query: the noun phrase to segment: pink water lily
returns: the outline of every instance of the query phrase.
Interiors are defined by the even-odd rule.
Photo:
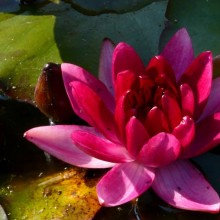
[[[212,57],[211,52],[204,52],[194,58],[190,37],[185,29],[180,29],[167,44],[161,54],[152,58],[146,67],[132,47],[122,42],[115,47],[109,40],[105,40],[102,48],[99,72],[99,81],[84,69],[74,64],[62,63],[62,74],[66,90],[73,109],[76,114],[87,122],[91,126],[67,125],[45,126],[31,129],[24,134],[27,139],[52,155],[64,161],[77,166],[89,168],[111,168],[101,179],[97,185],[97,191],[99,202],[105,206],[116,206],[127,202],[139,196],[151,186],[157,195],[172,206],[183,209],[215,213],[219,212],[220,202],[219,196],[197,168],[188,159],[205,152],[217,145],[220,141],[220,78],[212,79]]]

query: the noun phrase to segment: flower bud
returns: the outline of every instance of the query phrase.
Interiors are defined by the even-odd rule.
[[[47,63],[49,64],[46,64],[42,71],[41,75],[39,77],[35,90],[34,98],[38,108],[47,116],[56,122],[66,122],[71,121],[77,118],[77,117],[73,111],[67,95],[65,89],[62,77],[61,68],[61,66],[57,64],[51,63]]]

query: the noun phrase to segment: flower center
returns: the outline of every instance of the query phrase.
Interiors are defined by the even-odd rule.
[[[175,79],[172,78],[164,74],[152,74],[146,73],[148,74],[143,74],[139,76],[135,83],[127,93],[125,100],[125,111],[128,119],[133,116],[137,118],[147,127],[149,127],[148,118],[148,113],[156,106],[162,113],[168,122],[168,126],[165,126],[164,131],[172,131],[175,125],[179,123],[181,119],[180,114],[174,124],[172,121],[169,124],[169,118],[173,116],[168,115],[170,112],[166,109],[170,107],[166,104],[169,99],[174,100],[176,104],[178,109],[180,109],[179,96],[180,98],[177,88]],[[168,97],[168,100],[165,100],[165,97]]]

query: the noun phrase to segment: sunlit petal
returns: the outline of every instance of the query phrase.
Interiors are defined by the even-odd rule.
[[[61,66],[62,74],[66,91],[74,111],[75,111],[77,115],[80,110],[79,107],[75,101],[75,99],[72,93],[72,89],[70,85],[71,82],[78,81],[83,83],[87,85],[88,86],[100,96],[104,101],[109,110],[113,112],[115,107],[114,99],[113,97],[104,84],[83,68],[73,64],[66,63],[62,63]]]
[[[205,119],[200,122],[196,124],[195,135],[193,142],[183,151],[182,158],[188,158],[197,156],[211,149],[216,146],[220,143],[220,113],[216,113],[216,114],[210,116],[205,118]]]
[[[127,70],[129,70],[137,74],[138,75],[144,73],[144,65],[141,59],[134,49],[130,46],[127,44],[123,42],[120,42],[116,47],[113,54],[113,62],[112,60],[113,68],[113,79],[115,80],[117,76],[118,73]]]
[[[144,166],[153,167],[159,167],[164,166],[176,160],[178,157],[181,151],[181,146],[179,141],[174,135],[167,133],[161,132],[154,136],[144,145],[139,154],[138,159],[140,161],[146,165]]]
[[[173,132],[172,133],[180,142],[182,147],[185,148],[192,142],[195,135],[195,125],[193,119],[187,116],[184,116],[182,120],[178,126],[174,128]]]
[[[106,106],[103,100],[89,87],[83,83],[76,81],[71,83],[72,91],[75,101],[79,107],[79,112],[78,114],[81,118],[81,115],[86,116],[87,121],[89,124],[97,129],[110,139],[110,140],[117,141],[116,133],[116,125],[114,120],[114,116],[109,110]]]
[[[201,173],[188,161],[180,160],[168,166],[161,168],[157,170],[155,179],[152,186],[154,190],[157,194],[159,196],[169,204],[175,207],[188,210],[200,211],[214,213],[218,213],[220,206],[220,201],[219,197],[217,193],[205,179]]]
[[[131,155],[136,156],[139,152],[140,150],[143,146],[145,142],[149,139],[149,135],[147,131],[143,125],[136,117],[132,117],[129,121],[126,126],[126,142],[127,148],[129,152]]]
[[[97,190],[99,202],[104,206],[114,206],[122,204],[136,198],[140,195],[150,187],[154,179],[154,172],[152,169],[148,169],[135,162],[125,163],[117,165],[113,168],[106,174],[104,176],[97,185]]]
[[[95,129],[88,127],[75,126],[71,125],[71,126],[58,125],[56,126],[48,126],[38,127],[28,130],[24,135],[25,138],[36,145],[43,150],[47,152],[55,157],[68,163],[74,165],[81,167],[90,168],[106,168],[114,166],[114,164],[109,162],[103,161],[95,158],[87,154],[80,150],[72,140],[71,135],[75,130],[82,129],[90,131]]]
[[[129,153],[125,147],[125,146],[118,144],[112,142],[102,136],[98,135],[97,134],[97,133],[93,131],[89,131],[81,130],[80,129],[73,132],[71,136],[74,142],[75,144],[76,142],[77,147],[84,151],[86,153],[96,158],[107,161],[112,162],[118,163],[129,162],[134,160]]]
[[[210,94],[212,82],[212,53],[207,51],[202,53],[195,59],[182,76],[180,80],[181,84],[185,83],[189,85],[193,92],[194,96],[195,103],[195,107],[194,118],[197,119],[201,114],[208,100],[208,98]]]

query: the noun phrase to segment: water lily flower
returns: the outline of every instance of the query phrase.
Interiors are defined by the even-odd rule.
[[[124,42],[120,43],[115,47],[109,40],[105,39],[101,52],[99,75],[99,80],[84,69],[74,64],[63,63],[61,67],[65,88],[73,109],[76,114],[91,126],[67,125],[45,126],[33,128],[24,134],[27,139],[52,155],[66,162],[80,167],[91,168],[111,168],[101,179],[97,185],[97,193],[99,201],[103,206],[117,206],[138,197],[150,187],[154,190],[156,194],[169,204],[177,208],[214,213],[219,212],[220,202],[219,196],[197,168],[190,162],[189,158],[202,154],[220,143],[220,78],[212,79],[212,55],[210,51],[202,52],[195,59],[191,41],[186,29],[180,29],[166,45],[161,54],[152,58],[146,67],[133,48]]]

